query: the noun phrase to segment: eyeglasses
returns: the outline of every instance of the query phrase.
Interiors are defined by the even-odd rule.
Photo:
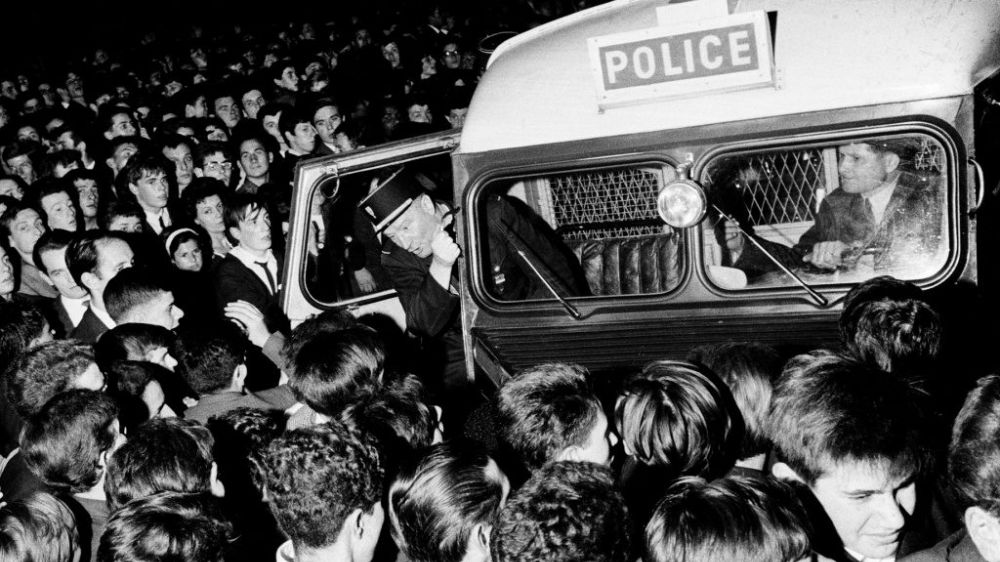
[[[207,164],[206,162],[205,169],[214,171],[227,170],[232,170],[232,162],[212,162]]]

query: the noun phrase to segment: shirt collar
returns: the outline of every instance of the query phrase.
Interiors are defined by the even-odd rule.
[[[89,308],[94,314],[108,329],[112,329],[116,327],[116,323],[110,316],[106,311],[97,308],[93,306],[89,306]]]

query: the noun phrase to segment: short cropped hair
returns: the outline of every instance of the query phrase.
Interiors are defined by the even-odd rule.
[[[93,488],[99,481],[104,471],[100,458],[102,454],[111,450],[116,443],[118,407],[110,397],[99,391],[74,389],[58,394],[49,401],[36,416],[29,418],[22,432],[20,442],[26,464],[42,481],[55,490],[79,493]]]
[[[232,525],[226,518],[219,500],[206,493],[193,494],[189,493],[164,492],[128,503],[111,516],[101,537],[97,557],[100,562],[147,562],[153,560],[169,560],[179,562],[222,562],[225,548],[232,533]]]
[[[624,447],[643,464],[667,467],[674,476],[695,475],[711,478],[723,475],[732,468],[743,433],[742,419],[725,384],[709,369],[678,361],[663,360],[647,364],[642,371],[627,381],[615,407],[615,419]]]
[[[296,356],[289,383],[296,396],[317,412],[329,416],[336,416],[353,399],[376,390],[385,360],[384,346],[378,334],[369,328],[359,326],[342,331],[318,334],[309,342],[302,346]]]
[[[256,464],[256,476],[273,515],[281,528],[292,541],[295,548],[319,549],[335,543],[349,515],[358,509],[368,513],[381,501],[384,475],[374,438],[349,429],[340,422],[332,421],[330,423],[294,430],[274,440],[260,455]]]
[[[170,289],[161,278],[142,268],[128,268],[118,273],[108,283],[104,291],[104,297],[105,307],[108,313],[116,322],[120,322],[128,314],[138,307],[144,306],[159,298],[165,293],[171,293]]]
[[[103,334],[94,346],[94,350],[97,362],[102,371],[107,369],[110,364],[117,361],[146,361],[148,353],[160,348],[170,349],[174,341],[174,336],[173,332],[161,326],[141,323],[127,323],[120,324]]]
[[[501,441],[530,470],[534,470],[555,459],[559,453],[567,448],[585,444],[603,408],[589,381],[587,371],[577,364],[549,363],[532,367],[518,374],[500,388],[498,396],[498,423]]]
[[[712,481],[697,477],[684,477],[670,486],[646,527],[644,562],[796,562],[810,555],[812,530],[805,508],[798,500],[790,485],[762,475],[728,475]]]
[[[5,392],[9,401],[15,408],[20,416],[25,419],[39,412],[52,397],[72,387],[75,381],[87,371],[95,362],[92,346],[73,340],[58,340],[41,345],[24,353],[9,367],[4,377]]]
[[[118,241],[129,244],[125,238],[117,234],[101,230],[84,232],[74,239],[67,248],[66,259],[68,268],[76,284],[83,286],[82,277],[83,273],[94,273],[98,266],[101,247],[112,241]]]
[[[865,303],[857,308],[859,315],[852,339],[846,342],[847,348],[861,359],[892,373],[919,381],[933,368],[941,352],[943,327],[940,317],[927,303],[913,298],[901,301],[883,300]]]
[[[198,394],[208,394],[228,388],[231,384],[236,368],[244,363],[245,348],[229,338],[215,337],[200,341],[191,341],[185,338],[181,353],[178,353],[178,363],[176,371]]]
[[[80,551],[79,536],[75,519],[71,511],[59,500],[46,492],[35,492],[24,499],[10,502],[0,508],[0,560],[43,562],[72,562]]]
[[[137,184],[144,176],[159,173],[165,174],[168,178],[173,176],[175,167],[169,160],[160,153],[155,151],[140,151],[131,157],[121,173],[125,176],[127,184]]]
[[[287,338],[283,350],[284,355],[293,364],[301,347],[312,340],[317,334],[337,331],[358,326],[358,321],[352,314],[342,309],[331,309],[310,317],[299,324],[293,329]]]
[[[979,380],[976,387],[969,393],[954,423],[948,454],[947,473],[961,508],[977,506],[1000,518],[1000,473],[997,469],[1000,464],[1000,376],[990,375]]]
[[[625,562],[630,556],[630,528],[627,509],[610,470],[593,462],[559,461],[547,465],[535,472],[522,488],[513,493],[498,517],[498,522],[491,534],[491,553],[493,562],[530,562],[538,560],[553,562],[566,562],[584,560],[596,562]]]
[[[133,217],[138,219],[142,226],[145,221],[145,216],[143,211],[136,200],[132,199],[121,199],[109,201],[99,213],[99,226],[106,232],[116,218],[123,217]]]
[[[726,383],[741,414],[744,422],[744,434],[738,458],[745,459],[770,451],[771,443],[766,431],[768,414],[772,396],[774,382],[780,374],[783,364],[781,356],[770,346],[752,342],[731,342],[697,347],[688,354],[687,360],[707,366]]]
[[[51,329],[38,305],[28,302],[17,300],[0,302],[0,365],[10,365],[19,355],[25,351],[36,341],[43,336],[46,329]]]
[[[142,424],[129,436],[129,440],[112,455],[106,471],[105,490],[109,507],[113,512],[130,501],[166,491],[179,492],[211,492],[214,438],[206,427],[195,421],[176,418],[154,418]]]
[[[788,465],[810,486],[840,463],[883,463],[892,477],[906,477],[924,472],[930,465],[928,444],[925,439],[927,422],[922,397],[914,388],[899,378],[852,358],[825,351],[816,351],[792,359],[786,366],[776,386],[771,408],[769,433],[774,441],[777,458]]]
[[[405,558],[412,562],[460,562],[465,556],[470,538],[478,525],[493,526],[504,503],[508,490],[507,479],[496,463],[483,451],[446,444],[434,446],[418,459],[404,466],[388,490],[388,512],[392,538]]]

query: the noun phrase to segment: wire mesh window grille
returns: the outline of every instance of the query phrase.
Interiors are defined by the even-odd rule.
[[[597,170],[549,177],[556,227],[565,240],[579,240],[638,236],[663,233],[665,228],[657,213],[656,197],[662,182],[662,175],[659,170],[647,168],[622,168],[606,170]]]
[[[707,169],[703,177],[703,183],[707,186],[713,186],[719,181],[730,185],[718,185],[722,189],[736,188],[741,190],[742,200],[751,223],[755,225],[797,222],[814,220],[814,210],[816,206],[816,191],[824,186],[824,167],[822,150],[818,149],[773,152],[723,158],[712,163]]]

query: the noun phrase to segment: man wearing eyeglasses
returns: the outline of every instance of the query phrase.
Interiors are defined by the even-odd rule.
[[[233,163],[226,145],[220,142],[210,141],[200,144],[196,151],[194,172],[197,177],[209,177],[220,180],[227,187],[232,187],[233,169]]]
[[[339,152],[335,140],[335,131],[344,120],[337,104],[331,98],[322,98],[313,105],[313,123],[315,127],[320,141],[316,145],[313,151],[313,155],[327,155]]]

